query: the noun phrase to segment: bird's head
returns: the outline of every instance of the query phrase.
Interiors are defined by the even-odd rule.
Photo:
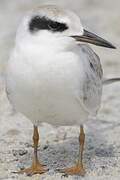
[[[45,5],[35,9],[26,16],[23,21],[19,29],[21,35],[24,39],[28,34],[30,39],[30,37],[38,39],[43,38],[41,39],[48,38],[48,39],[51,37],[59,37],[70,38],[75,40],[78,42],[84,42],[93,44],[109,48],[115,48],[112,44],[100,37],[84,29],[81,23],[80,19],[76,14],[71,11],[52,5]]]

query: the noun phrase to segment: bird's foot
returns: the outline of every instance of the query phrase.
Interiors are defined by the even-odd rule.
[[[44,165],[43,165],[38,162],[35,164],[33,163],[31,167],[29,168],[24,169],[19,171],[19,172],[16,173],[20,174],[24,174],[25,172],[27,176],[31,176],[35,174],[42,174],[48,171],[48,169],[44,167],[46,166]]]
[[[69,168],[61,169],[58,170],[59,172],[64,173],[64,176],[73,175],[77,175],[84,176],[85,174],[85,170],[83,166],[79,164],[77,164],[77,165]]]

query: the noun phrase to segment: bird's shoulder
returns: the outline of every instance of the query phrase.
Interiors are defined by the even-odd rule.
[[[96,74],[98,78],[102,79],[103,77],[103,72],[102,67],[99,56],[98,56],[90,46],[85,44],[80,44],[82,45],[79,45],[80,50],[81,48],[82,53],[84,53],[88,61],[89,61],[90,67]]]

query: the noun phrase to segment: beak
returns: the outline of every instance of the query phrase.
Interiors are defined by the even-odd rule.
[[[84,34],[81,36],[70,36],[76,39],[76,41],[78,41],[94,44],[95,45],[104,47],[109,48],[115,49],[117,48],[110,43],[102,38],[98,36],[93,33],[89,32],[86,30],[84,30]]]

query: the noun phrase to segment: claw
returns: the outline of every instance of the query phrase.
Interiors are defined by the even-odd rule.
[[[31,176],[35,174],[42,174],[48,171],[48,169],[44,167],[46,166],[44,165],[39,164],[41,163],[37,163],[34,167],[33,165],[29,168],[28,168],[21,170],[18,172],[16,173],[21,174],[27,173],[26,174],[27,176]]]
[[[70,168],[62,169],[58,169],[58,172],[63,173],[65,174],[63,176],[73,175],[77,175],[84,176],[85,174],[85,168],[84,170],[83,166],[77,165],[75,166]]]

